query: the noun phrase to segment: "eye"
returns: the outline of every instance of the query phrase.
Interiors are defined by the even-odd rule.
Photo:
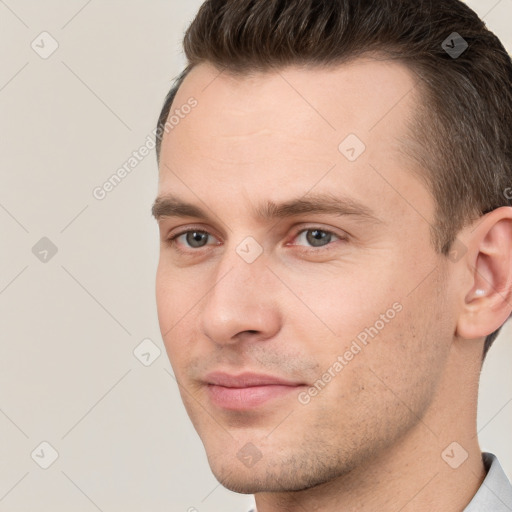
[[[206,231],[198,229],[189,229],[176,233],[168,238],[168,243],[178,251],[193,250],[197,250],[210,245],[218,245],[218,241],[209,243],[210,239],[216,240],[215,237]],[[346,240],[347,239],[330,231],[322,229],[318,227],[312,227],[299,231],[294,238],[295,243],[286,245],[296,245],[319,249],[332,245],[333,242]],[[185,247],[185,250],[180,248],[180,246]]]
[[[183,237],[183,239],[180,243],[189,248],[194,249],[198,249],[208,245],[208,237],[212,237],[208,232],[200,230],[187,230],[175,234],[171,236],[168,240],[171,245],[176,245],[179,239]]]
[[[295,238],[295,239],[300,241],[305,242],[311,246],[309,247],[324,247],[328,245],[333,241],[333,237],[338,240],[342,240],[342,238],[332,232],[318,228],[319,227],[313,227],[311,228],[305,229],[299,232]],[[296,245],[302,245],[301,243]]]

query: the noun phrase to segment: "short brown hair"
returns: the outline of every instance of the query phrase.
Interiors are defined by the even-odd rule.
[[[468,6],[457,0],[206,0],[184,36],[184,48],[188,64],[168,94],[158,120],[157,153],[158,160],[165,124],[176,93],[191,69],[202,62],[211,63],[220,70],[238,74],[276,69],[295,64],[328,66],[339,64],[366,54],[376,53],[404,62],[418,77],[422,98],[415,117],[414,146],[403,149],[425,169],[422,177],[436,201],[436,217],[432,232],[432,242],[438,252],[448,256],[458,232],[471,221],[499,207],[512,205],[505,191],[512,183],[512,61],[500,41]],[[459,56],[450,52],[455,40],[468,46]],[[498,333],[499,329],[485,338],[484,357]]]

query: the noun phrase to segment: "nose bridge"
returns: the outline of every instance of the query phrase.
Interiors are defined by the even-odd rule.
[[[207,336],[218,343],[228,343],[233,341],[233,337],[244,331],[256,331],[267,334],[276,326],[277,318],[277,312],[273,304],[273,295],[269,287],[269,271],[266,267],[266,259],[259,244],[254,240],[244,239],[241,243],[226,250],[218,263],[215,274],[215,280],[205,298],[201,315],[201,323],[203,331]]]
[[[251,236],[247,236],[241,240],[238,244],[231,244],[227,246],[218,266],[217,271],[216,282],[221,286],[217,289],[220,300],[224,297],[229,301],[231,296],[232,300],[239,296],[250,300],[254,297],[250,292],[253,288],[255,292],[259,282],[268,287],[268,269],[265,267],[268,262],[262,246]],[[223,287],[229,287],[229,294],[221,293]],[[217,286],[211,291],[215,293]]]

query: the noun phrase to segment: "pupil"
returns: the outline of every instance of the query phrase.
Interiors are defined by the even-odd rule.
[[[187,235],[187,242],[190,246],[195,247],[200,247],[204,245],[204,243],[203,243],[206,239],[207,234],[206,233],[198,232],[192,232]]]
[[[330,234],[325,232],[321,230],[310,230],[307,235],[308,243],[315,247],[324,245],[322,242],[327,240],[327,242],[330,241]]]

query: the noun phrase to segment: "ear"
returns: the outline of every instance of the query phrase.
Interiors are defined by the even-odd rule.
[[[456,330],[456,334],[465,339],[476,339],[487,336],[502,326],[509,316],[512,310],[512,207],[500,207],[479,219],[477,226],[468,236],[466,243],[468,250],[465,256],[465,261],[470,272],[470,287],[462,288],[463,298],[462,310],[459,315]]]

